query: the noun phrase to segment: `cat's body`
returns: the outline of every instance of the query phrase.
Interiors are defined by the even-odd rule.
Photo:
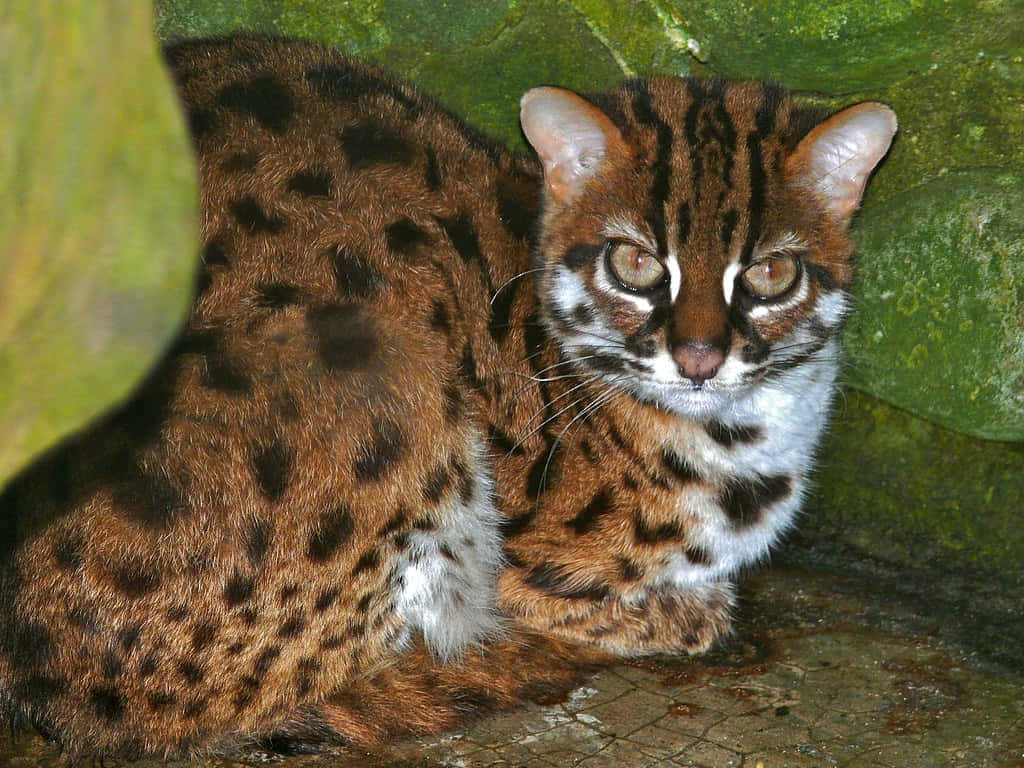
[[[458,662],[461,651],[509,632],[535,632],[553,640],[559,661],[577,644],[621,655],[701,651],[728,628],[732,574],[759,557],[793,519],[830,402],[851,267],[845,224],[896,126],[877,104],[879,145],[863,149],[852,193],[823,188],[821,140],[798,142],[821,117],[769,86],[670,79],[633,82],[597,101],[605,114],[567,92],[539,88],[523,100],[523,127],[543,162],[509,154],[408,88],[314,45],[238,39],[176,47],[169,53],[196,140],[203,186],[204,261],[196,304],[181,340],[132,402],[17,477],[0,498],[6,537],[0,584],[0,704],[75,748],[193,751],[281,732],[361,738],[352,695],[420,635],[439,664],[431,679],[492,675],[478,690],[502,702],[501,676],[529,684],[526,661],[502,672],[503,658]],[[393,695],[393,718],[422,699],[423,727],[430,725],[430,695]],[[386,688],[365,696],[387,702]]]

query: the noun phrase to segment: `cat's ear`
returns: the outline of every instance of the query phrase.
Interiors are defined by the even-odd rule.
[[[808,133],[801,141],[787,162],[786,171],[790,182],[812,191],[838,220],[846,224],[859,206],[866,183],[872,171],[887,152],[897,129],[897,120],[894,112],[886,105],[875,102],[866,102],[852,106],[833,115]]]
[[[563,204],[571,203],[580,193],[587,181],[599,171],[606,157],[627,152],[627,147],[620,133],[608,117],[597,107],[571,91],[550,87],[539,87],[529,91],[522,97],[520,114],[523,131],[538,155],[544,168],[545,184],[550,195]]]

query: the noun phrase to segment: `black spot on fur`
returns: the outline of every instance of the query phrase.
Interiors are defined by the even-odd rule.
[[[683,483],[692,483],[702,480],[697,472],[687,460],[669,449],[665,448],[662,453],[662,463],[665,468],[669,470],[674,478]]]
[[[570,270],[577,271],[596,260],[601,251],[601,245],[582,243],[577,243],[570,247],[563,257],[563,261]]]
[[[489,424],[488,429],[488,439],[501,454],[507,456],[521,456],[525,454],[525,450],[522,445],[518,445],[505,433],[493,424]]]
[[[124,698],[117,689],[111,686],[93,687],[90,693],[90,701],[98,716],[110,723],[120,722],[124,714],[125,702]]]
[[[308,324],[316,344],[317,351],[323,364],[330,372],[335,373],[362,368],[373,358],[377,347],[373,322],[357,306],[344,304],[330,304],[320,307],[310,308],[308,315]]]
[[[45,704],[51,699],[61,695],[68,690],[68,682],[65,678],[42,675],[33,675],[28,678],[16,684],[13,690],[15,700],[28,702],[37,707]]]
[[[139,674],[141,678],[147,678],[153,675],[156,671],[159,663],[160,657],[155,651],[152,651],[144,657],[139,666]]]
[[[728,448],[738,444],[747,444],[760,440],[763,433],[759,427],[739,425],[729,426],[717,421],[713,421],[704,426],[708,434],[716,443]]]
[[[277,635],[279,638],[288,639],[299,636],[305,630],[306,623],[305,619],[299,616],[292,616],[282,623],[278,630]]]
[[[513,303],[517,295],[519,281],[513,281],[502,286],[494,295],[490,305],[490,318],[488,327],[491,337],[497,342],[501,343],[507,336],[511,328],[510,318]]]
[[[207,266],[221,266],[225,267],[230,266],[226,247],[220,238],[215,237],[206,243],[203,249],[201,256],[202,262]]]
[[[557,480],[560,467],[560,453],[559,444],[555,443],[547,450],[541,452],[533,462],[526,478],[526,492],[529,499],[537,500],[544,491],[552,487]]]
[[[462,413],[463,405],[462,389],[455,383],[453,382],[446,385],[443,389],[442,394],[444,402],[445,415],[446,421],[450,424],[456,423],[459,419]]]
[[[223,594],[224,600],[228,607],[233,607],[242,604],[251,598],[254,590],[255,585],[253,579],[242,577],[237,571],[234,576],[227,582]]]
[[[710,566],[713,561],[709,550],[702,546],[693,544],[687,547],[685,551],[685,555],[690,562],[695,565],[706,566]]]
[[[287,88],[274,75],[262,74],[247,82],[238,82],[224,87],[218,93],[218,102],[230,110],[245,116],[252,117],[264,128],[278,135],[283,134],[294,113],[293,99]]]
[[[643,575],[643,567],[626,557],[619,556],[617,559],[620,571],[620,576],[624,582],[634,582],[640,580]]]
[[[342,504],[337,507],[321,515],[317,525],[310,536],[307,549],[307,555],[310,560],[319,563],[325,562],[335,555],[338,549],[348,541],[354,531],[354,521],[350,510],[346,505]]]
[[[566,521],[565,525],[573,530],[576,535],[581,535],[592,531],[600,517],[612,511],[613,499],[610,488],[606,486],[599,491],[577,514],[573,519]]]
[[[120,645],[124,653],[129,654],[136,646],[141,636],[141,626],[138,624],[134,624],[122,629],[118,634]]]
[[[753,525],[759,522],[765,509],[789,495],[791,491],[792,481],[787,475],[774,475],[772,476],[760,476],[753,480],[736,480],[726,483],[719,497],[720,504],[734,527],[740,529]]]
[[[192,719],[198,718],[205,710],[207,705],[205,699],[198,699],[189,702],[183,709],[183,715],[185,718]]]
[[[435,330],[442,333],[447,334],[451,332],[451,324],[447,308],[442,300],[439,299],[434,301],[429,320],[430,327]]]
[[[363,258],[348,248],[340,245],[336,245],[327,250],[331,257],[337,288],[339,295],[348,300],[357,300],[372,297],[378,292],[383,284],[383,279],[380,273],[375,269]]]
[[[273,530],[269,522],[261,519],[253,520],[244,537],[244,544],[247,555],[253,566],[259,566],[264,559],[269,549],[273,535]]]
[[[190,686],[195,686],[202,682],[205,677],[205,670],[201,667],[187,660],[180,660],[176,665],[176,669]]]
[[[204,386],[232,396],[237,396],[251,393],[252,383],[245,371],[233,360],[225,348],[222,340],[218,334],[205,331],[194,331],[186,334],[178,344],[177,351],[181,354],[197,354],[202,356],[204,364],[203,379]]]
[[[388,226],[386,230],[387,243],[390,250],[407,255],[420,246],[430,242],[430,235],[423,229],[408,219],[401,219]]]
[[[604,584],[597,584],[584,580],[578,582],[567,573],[564,567],[550,563],[543,563],[528,570],[524,577],[525,583],[532,587],[554,596],[566,599],[575,600],[602,601],[607,597],[609,592],[608,586]]]
[[[364,614],[369,608],[375,597],[374,593],[369,592],[362,595],[357,605],[357,611]]]
[[[273,283],[262,283],[257,288],[256,302],[259,307],[267,309],[278,310],[298,303],[302,294],[300,288],[294,284],[279,282]]]
[[[498,198],[499,216],[506,227],[517,239],[524,240],[532,237],[538,209],[536,198],[528,199],[526,185],[514,190],[510,185],[502,184],[498,190]],[[535,190],[530,189],[531,193],[536,194]]]
[[[457,482],[460,501],[465,506],[469,506],[472,502],[474,498],[476,490],[476,484],[474,476],[464,462],[457,460],[452,463],[452,470]]]
[[[153,531],[161,531],[173,524],[182,513],[188,510],[185,498],[161,470],[155,469],[151,472],[136,471],[114,487],[113,502],[116,508],[127,517]]]
[[[300,592],[300,587],[296,584],[286,584],[279,592],[279,603],[283,605],[288,602]]]
[[[405,92],[402,86],[366,71],[350,66],[325,65],[311,68],[305,72],[307,80],[321,98],[339,101],[349,104],[365,96],[375,97],[384,95],[409,112],[412,118],[418,116],[421,107],[415,96]]]
[[[582,326],[588,325],[594,320],[595,314],[593,309],[588,305],[583,303],[579,303],[572,309],[572,316],[576,323]]]
[[[114,679],[119,675],[123,668],[123,662],[119,656],[113,651],[108,651],[103,654],[101,661],[103,678],[110,679]]]
[[[292,451],[284,441],[278,437],[267,446],[261,446],[256,449],[253,459],[253,471],[261,491],[266,498],[273,502],[278,501],[287,489],[292,471],[294,460]]]
[[[379,537],[385,537],[402,529],[406,523],[408,516],[407,510],[400,506],[379,532]]]
[[[306,657],[299,660],[297,667],[297,693],[299,697],[305,697],[311,692],[314,679],[321,669],[321,663],[313,658]]]
[[[357,562],[352,571],[352,576],[354,577],[365,571],[377,569],[379,562],[379,552],[375,549],[371,549],[364,553]]]
[[[260,158],[258,154],[254,152],[240,152],[231,155],[225,159],[221,166],[222,170],[227,173],[251,173],[256,169]]]
[[[350,170],[357,171],[383,164],[410,166],[416,159],[416,150],[414,145],[387,126],[375,124],[359,124],[345,128],[339,135],[339,140]]]
[[[336,600],[340,593],[340,589],[335,587],[321,591],[316,600],[314,607],[314,613],[322,613],[328,609]]]
[[[176,699],[174,695],[166,691],[152,691],[146,694],[147,705],[152,712],[161,712],[176,703]]]
[[[84,540],[80,532],[65,532],[59,536],[54,546],[54,556],[58,566],[63,570],[76,570],[84,564],[83,550],[84,546]]]
[[[247,196],[231,204],[231,210],[236,220],[246,232],[252,235],[261,234],[276,234],[284,228],[285,222],[281,219],[269,217],[253,196]]]
[[[330,197],[333,177],[330,173],[323,171],[307,170],[294,175],[289,180],[287,184],[287,190],[308,197]]]
[[[635,510],[634,515],[634,536],[637,543],[652,546],[680,540],[683,536],[683,532],[678,522],[664,523],[654,527],[649,526],[642,510]]]
[[[428,474],[423,484],[423,493],[424,497],[428,502],[437,503],[445,493],[450,485],[451,481],[451,475],[449,471],[446,467],[437,467]]]
[[[370,482],[378,480],[402,455],[406,446],[405,436],[398,424],[390,419],[384,419],[375,425],[373,434],[369,440],[362,443],[357,451],[358,458],[354,466],[356,478],[361,482]]]
[[[134,599],[140,598],[154,591],[159,587],[161,580],[160,574],[155,568],[148,566],[137,560],[128,560],[115,568],[112,573],[115,585],[125,596]]]
[[[189,616],[189,611],[187,606],[179,603],[168,608],[165,613],[165,616],[168,621],[177,623],[182,621]]]
[[[280,655],[280,648],[277,646],[269,646],[260,653],[255,662],[253,669],[253,673],[255,677],[262,677],[270,668]]]

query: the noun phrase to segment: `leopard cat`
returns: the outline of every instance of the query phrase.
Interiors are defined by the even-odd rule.
[[[701,652],[729,630],[735,573],[764,554],[795,517],[832,399],[852,271],[848,224],[897,127],[889,107],[866,102],[829,115],[770,84],[670,77],[629,80],[615,91],[587,98],[552,86],[530,90],[521,101],[521,128],[537,156],[518,154],[478,132],[406,84],[313,43],[238,37],[174,45],[167,51],[199,157],[203,246],[194,306],[176,343],[129,401],[51,451],[9,483],[0,502],[0,708],[75,752],[195,754],[265,739],[371,742],[396,730],[428,731],[541,686],[581,659]]]

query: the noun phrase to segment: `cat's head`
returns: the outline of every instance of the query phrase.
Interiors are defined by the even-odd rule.
[[[539,293],[545,319],[562,346],[564,357],[584,372],[627,389],[640,398],[685,415],[712,418],[760,385],[837,354],[835,338],[847,310],[852,248],[845,232],[873,169],[887,151],[896,130],[895,114],[880,103],[861,103],[830,116],[797,103],[778,87],[757,83],[664,78],[629,82],[616,92],[589,101],[567,90],[537,87],[522,98],[522,128],[544,166],[545,207],[541,232]]]

